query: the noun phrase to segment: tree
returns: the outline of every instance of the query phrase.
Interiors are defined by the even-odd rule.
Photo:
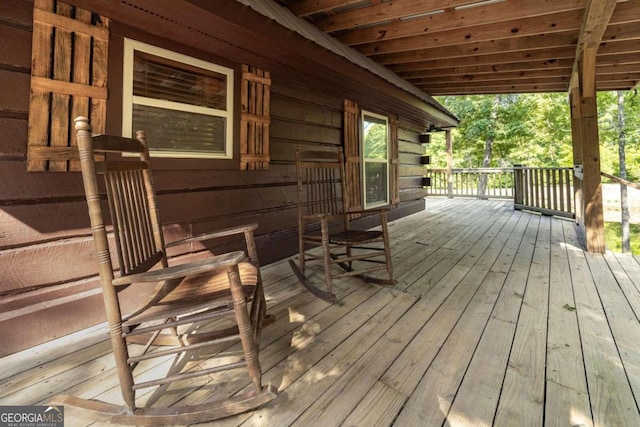
[[[626,163],[626,155],[625,151],[626,139],[625,108],[624,95],[624,91],[617,91],[618,107],[617,123],[618,125],[618,144],[619,160],[620,178],[627,180]],[[621,225],[622,253],[628,253],[631,251],[630,240],[630,227],[629,223],[630,217],[628,197],[628,190],[626,184],[620,184],[621,204]]]

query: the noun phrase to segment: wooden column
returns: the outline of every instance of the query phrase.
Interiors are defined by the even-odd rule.
[[[447,158],[447,190],[448,198],[453,198],[453,175],[452,171],[453,167],[453,151],[451,134],[451,130],[446,130],[445,133],[446,142]]]
[[[580,119],[583,174],[582,187],[582,201],[587,242],[587,250],[591,252],[604,253],[606,249],[604,234],[603,208],[598,126],[598,125],[596,96],[580,98]]]
[[[574,198],[576,218],[576,222],[582,227],[584,227],[584,206],[582,202],[582,178],[576,177],[576,166],[582,170],[582,142],[580,96],[579,89],[576,88],[570,92],[569,97],[571,117],[571,123],[573,154],[573,159],[574,173],[573,178]]]
[[[596,73],[597,51],[617,3],[617,0],[587,0],[585,7],[582,26],[579,35],[569,91],[571,101],[574,156],[574,164],[581,161],[583,169],[582,190],[578,195],[582,200],[576,200],[577,205],[576,209],[578,218],[583,221],[586,234],[587,251],[603,253],[606,249],[604,234],[603,210],[598,129],[596,93]]]

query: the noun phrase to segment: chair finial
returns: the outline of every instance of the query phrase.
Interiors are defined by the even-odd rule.
[[[79,116],[74,119],[76,132],[77,131],[81,131],[82,130],[86,131],[90,131],[89,119],[83,116]]]

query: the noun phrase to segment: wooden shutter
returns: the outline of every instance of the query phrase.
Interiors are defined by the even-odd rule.
[[[76,116],[89,116],[94,133],[104,133],[106,119],[107,79],[107,62],[109,31],[109,21],[86,10],[53,0],[34,0],[31,85],[27,163],[27,171],[58,171],[79,170],[76,138],[73,121]]]
[[[242,66],[241,108],[240,151],[240,170],[257,170],[268,169],[270,160],[269,147],[270,103],[270,89],[271,81],[269,72],[245,65]]]
[[[390,155],[390,168],[389,173],[390,195],[390,204],[396,205],[400,202],[399,189],[399,149],[398,126],[398,122],[396,118],[392,117],[390,120],[390,142],[389,140],[390,147],[389,151]]]
[[[359,134],[360,126],[360,112],[357,103],[349,100],[344,100],[344,112],[343,129],[345,160],[345,189],[345,203],[347,211],[355,211],[362,210],[363,204],[361,173],[360,142]],[[360,216],[356,213],[352,218]]]

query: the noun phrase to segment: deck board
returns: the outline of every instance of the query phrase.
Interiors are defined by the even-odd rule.
[[[277,318],[262,333],[260,359],[264,372],[263,381],[278,386],[281,395],[260,409],[200,426],[315,425],[411,426],[416,425],[509,425],[583,426],[640,425],[638,398],[640,392],[640,262],[637,256],[614,254],[586,254],[581,248],[573,222],[514,210],[510,201],[452,199],[427,199],[427,210],[390,223],[396,285],[387,287],[365,284],[354,278],[337,281],[334,286],[339,302],[331,305],[303,290],[285,260],[263,267],[268,309]],[[105,327],[101,325],[1,359],[0,405],[42,404],[57,393],[65,393],[117,403],[121,401]],[[161,394],[150,389],[139,401],[166,405],[203,402],[210,398],[231,395],[249,386],[248,377],[241,371],[211,375],[208,383],[196,388],[195,382],[182,384],[188,395],[172,390]],[[70,408],[65,414],[68,426],[99,426],[103,423],[77,418]],[[171,357],[146,365],[147,373],[170,369]],[[219,348],[232,356],[240,351],[236,343]]]

